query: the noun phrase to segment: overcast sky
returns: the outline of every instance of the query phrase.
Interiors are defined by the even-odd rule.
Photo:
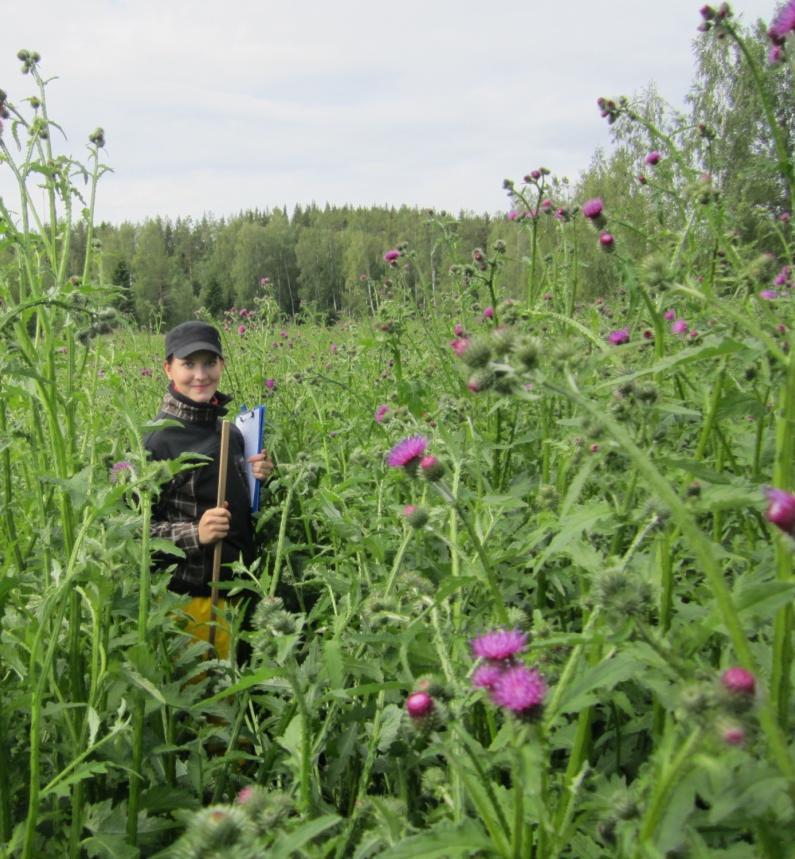
[[[21,47],[40,51],[42,75],[57,77],[48,88],[50,114],[69,136],[55,139],[61,150],[82,158],[86,137],[98,124],[106,131],[105,161],[115,171],[99,185],[98,217],[115,222],[159,216],[229,215],[247,209],[311,203],[402,205],[495,212],[507,208],[502,182],[542,165],[575,181],[597,147],[609,146],[608,127],[595,106],[596,97],[636,93],[653,81],[667,100],[680,107],[693,75],[693,41],[699,21],[700,0],[569,0],[562,2],[531,0],[404,0],[399,4],[362,0],[272,2],[268,0],[45,0],[17,3],[3,18],[0,86],[16,104],[33,92],[31,79],[20,74],[16,51]],[[771,19],[777,0],[740,0],[732,9],[745,20]],[[15,208],[7,167],[0,165],[0,195]]]

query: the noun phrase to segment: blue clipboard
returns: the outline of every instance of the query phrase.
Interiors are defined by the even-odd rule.
[[[243,405],[240,413],[235,419],[235,424],[240,430],[243,436],[244,444],[244,454],[246,459],[251,456],[262,451],[265,426],[265,416],[266,410],[265,406],[261,405],[249,410]],[[250,504],[252,512],[258,512],[260,504],[260,482],[254,476],[251,464],[246,461],[246,469],[250,492]]]

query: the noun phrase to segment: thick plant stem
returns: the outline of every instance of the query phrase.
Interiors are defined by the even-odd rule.
[[[771,704],[782,730],[786,731],[790,717],[790,711],[793,620],[793,608],[791,603],[780,608],[774,620],[774,635],[771,674]],[[793,472],[793,443],[795,438],[795,359],[790,349],[787,373],[781,394],[776,422],[776,451],[773,480],[776,488],[788,490],[792,488]],[[776,567],[778,581],[791,583],[793,576],[793,557],[790,547],[783,538],[776,536]],[[790,346],[795,348],[795,336]]]
[[[143,778],[142,768],[143,760],[143,735],[145,704],[142,693],[139,693],[135,706],[133,726],[132,769],[128,798],[127,837],[130,844],[135,846],[137,839],[138,815]],[[150,550],[151,496],[143,490],[141,494],[142,529],[139,579],[139,598],[137,628],[138,645],[145,648],[147,641],[147,631],[149,613],[150,583]]]

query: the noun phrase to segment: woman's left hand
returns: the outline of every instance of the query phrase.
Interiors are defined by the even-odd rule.
[[[273,472],[274,465],[267,451],[262,451],[261,453],[255,454],[249,457],[247,461],[251,464],[253,473],[255,478],[261,481],[267,480]]]

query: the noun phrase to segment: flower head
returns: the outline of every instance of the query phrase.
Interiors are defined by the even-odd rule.
[[[730,693],[736,695],[753,696],[755,692],[755,678],[753,674],[741,667],[736,666],[725,670],[721,676],[721,682],[724,688]]]
[[[410,526],[415,529],[420,529],[427,523],[429,518],[427,510],[412,504],[404,505],[402,514]]]
[[[407,437],[394,446],[387,456],[387,464],[391,467],[415,471],[428,445],[428,440],[423,436],[418,435]]]
[[[672,334],[687,334],[689,328],[688,323],[684,320],[680,319],[675,321],[674,321],[671,327]]]
[[[460,323],[456,323],[454,327],[454,333],[457,339],[463,336],[465,332],[463,325]]]
[[[608,342],[614,345],[622,345],[628,343],[630,340],[630,333],[628,328],[624,327],[625,328],[618,329],[612,332],[608,335]]]
[[[246,331],[247,330],[245,325],[242,324],[238,326],[237,330],[239,335],[244,335]]]
[[[657,150],[651,150],[645,157],[644,161],[646,165],[652,166],[656,166],[662,159],[662,153]]]
[[[734,746],[739,746],[744,743],[746,736],[745,730],[742,726],[735,724],[727,724],[721,728],[721,738],[727,745]]]
[[[487,319],[492,319],[494,315],[494,310],[492,306],[487,306],[483,311],[483,317]]]
[[[469,339],[464,337],[459,337],[451,341],[450,345],[457,356],[462,357],[464,353],[470,345]]]
[[[400,257],[400,252],[396,249],[391,249],[384,253],[383,257],[385,262],[392,263]]]
[[[432,713],[434,706],[434,700],[428,691],[421,690],[412,693],[406,700],[405,704],[406,710],[410,718],[415,722],[423,720]]]
[[[517,714],[529,714],[541,706],[547,691],[547,685],[540,673],[521,664],[517,664],[506,668],[495,682],[490,691],[490,696],[494,704]]]
[[[132,465],[129,461],[123,460],[115,463],[111,466],[110,473],[110,481],[113,483],[118,483],[123,479],[129,476],[133,471]]]
[[[390,411],[389,406],[385,404],[381,404],[376,408],[374,418],[375,422],[382,423],[389,412]]]
[[[519,630],[497,630],[486,633],[472,640],[470,644],[474,657],[496,661],[501,661],[510,659],[523,650],[527,642],[527,635]]]
[[[774,284],[777,286],[784,286],[788,283],[790,276],[791,270],[789,265],[783,266],[774,279]]]
[[[791,536],[795,536],[795,495],[780,489],[770,488],[764,490],[769,502],[765,516],[769,521],[780,529]]]
[[[766,289],[759,292],[759,297],[765,300],[770,301],[777,299],[779,297],[779,293],[775,290],[770,289]]]
[[[600,234],[599,238],[599,242],[602,249],[606,251],[612,251],[615,245],[615,241],[614,236],[610,233],[605,231]]]
[[[492,689],[496,682],[502,675],[504,670],[504,666],[500,664],[490,662],[479,665],[472,674],[472,685],[476,688]]]
[[[603,201],[599,198],[593,198],[582,204],[582,212],[585,217],[591,220],[597,219],[602,215],[603,209]]]
[[[426,455],[420,461],[419,466],[423,477],[430,482],[434,482],[440,479],[444,473],[444,466],[434,455]]]
[[[795,0],[789,0],[786,6],[783,7],[776,18],[771,25],[768,31],[768,36],[773,43],[779,45],[783,43],[788,33],[795,32]]]
[[[676,312],[672,309],[666,310],[663,316],[666,321],[674,321],[676,318]]]

